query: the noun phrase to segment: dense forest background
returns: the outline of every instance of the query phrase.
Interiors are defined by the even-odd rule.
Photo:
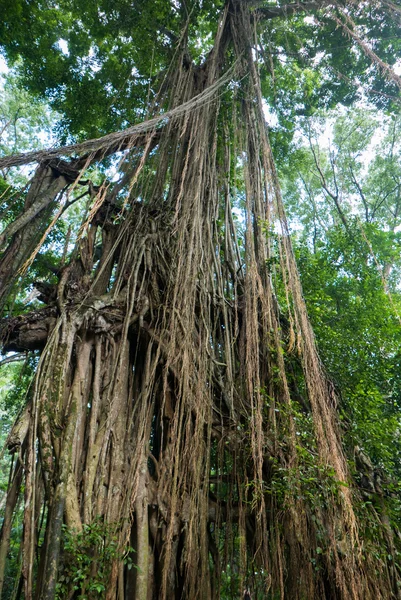
[[[360,599],[401,597],[401,431],[401,142],[400,138],[401,6],[396,2],[257,2],[239,1],[29,2],[1,3],[0,46],[5,66],[0,89],[0,282],[2,358],[0,364],[1,457],[0,504],[3,516],[0,549],[0,586],[4,598],[137,598],[241,598],[246,587],[254,599]]]

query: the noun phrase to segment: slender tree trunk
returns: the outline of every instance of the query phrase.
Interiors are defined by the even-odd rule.
[[[12,528],[12,520],[19,496],[23,472],[22,465],[18,459],[15,467],[11,485],[7,495],[2,526],[0,534],[0,598],[2,593],[4,582],[5,569],[7,554],[9,549],[10,539]]]

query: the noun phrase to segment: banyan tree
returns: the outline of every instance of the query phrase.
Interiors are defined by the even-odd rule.
[[[355,483],[342,444],[337,395],[322,366],[306,310],[288,228],[265,117],[265,90],[273,81],[274,30],[293,18],[313,18],[317,29],[330,26],[351,56],[353,51],[395,96],[401,82],[367,35],[368,23],[398,22],[401,9],[391,2],[317,1],[290,4],[228,0],[209,9],[208,49],[201,58],[190,55],[201,30],[199,3],[185,3],[179,30],[161,33],[170,59],[149,84],[146,112],[127,128],[69,146],[0,158],[0,169],[36,162],[36,169],[24,193],[20,211],[1,231],[0,292],[4,315],[1,326],[2,352],[30,352],[36,372],[26,393],[25,404],[6,442],[12,457],[0,544],[0,587],[4,587],[7,557],[17,510],[21,517],[19,562],[8,597],[41,600],[92,598],[127,600],[242,598],[247,587],[252,598],[304,600],[375,600],[401,597],[401,575],[393,559],[400,542],[382,507],[365,502],[361,488]],[[46,240],[70,205],[85,195],[80,225],[59,243],[59,262],[46,263]],[[14,316],[11,303],[29,273],[40,262],[39,299]],[[113,165],[117,176],[93,180],[96,165]]]

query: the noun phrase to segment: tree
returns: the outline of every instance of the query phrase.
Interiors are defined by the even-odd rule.
[[[63,34],[46,27],[36,7],[17,2],[18,18],[33,18],[34,45],[16,23],[16,7],[6,10],[4,51],[22,59],[22,77],[31,90],[44,93],[64,116],[63,131],[82,139],[84,132],[107,133],[102,137],[55,149],[0,159],[0,169],[33,161],[39,163],[20,211],[1,233],[0,293],[3,306],[14,296],[19,314],[11,314],[0,323],[3,351],[34,351],[40,356],[25,405],[7,440],[13,455],[0,550],[0,583],[18,500],[24,494],[21,572],[16,574],[16,596],[31,598],[235,598],[247,587],[257,598],[301,598],[359,599],[399,597],[398,538],[379,487],[364,492],[353,478],[342,446],[335,391],[323,371],[305,306],[264,117],[264,97],[274,97],[281,122],[301,109],[307,115],[320,101],[327,105],[352,92],[352,79],[357,74],[380,93],[380,102],[388,105],[401,81],[386,63],[401,9],[389,2],[363,4],[316,2],[265,5],[231,0],[226,3],[137,3],[136,40],[127,39],[133,18],[132,3],[110,6],[68,3],[45,6],[45,18],[62,13]],[[47,234],[60,224],[61,215],[83,194],[88,201],[79,227],[69,227],[57,249],[46,247]],[[29,270],[42,275],[36,285],[45,306],[19,304],[28,290],[15,285]],[[337,67],[350,43],[354,45],[340,84],[328,76],[327,36],[334,40],[332,68]],[[117,75],[126,68],[138,85],[107,80],[118,57]],[[368,482],[374,476],[368,458],[358,451],[354,460]],[[242,204],[244,236],[239,240],[233,205]],[[93,78],[84,60],[98,57],[98,75]],[[67,34],[68,55],[57,48],[57,36]],[[117,158],[119,179],[109,177],[112,156]],[[113,126],[129,125],[123,130],[109,133]],[[112,115],[103,110],[113,98]],[[304,18],[308,11],[315,15],[311,24]],[[317,77],[311,73],[311,61],[316,63]],[[273,141],[280,146],[280,130]]]
[[[324,365],[341,391],[343,417],[352,433],[351,439],[364,447],[376,465],[386,465],[387,472],[393,472],[398,479],[397,439],[399,427],[399,368],[400,322],[398,281],[400,275],[399,252],[399,181],[400,165],[397,132],[398,120],[396,115],[387,116],[366,106],[362,109],[336,110],[307,119],[303,127],[304,137],[299,136],[286,163],[281,165],[284,195],[292,221],[297,228],[296,251],[306,302]]]

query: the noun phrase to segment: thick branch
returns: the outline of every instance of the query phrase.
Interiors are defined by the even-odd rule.
[[[35,200],[33,204],[28,208],[4,230],[0,237],[0,250],[7,239],[22,229],[26,224],[30,222],[55,199],[67,184],[67,182],[64,176],[54,178],[51,182]]]
[[[157,136],[157,129],[163,128],[166,123],[174,118],[182,118],[210,102],[215,96],[218,90],[230,81],[238,65],[238,61],[224,73],[222,77],[217,80],[198,94],[189,100],[164,113],[123,130],[77,144],[9,156],[0,159],[0,169],[27,164],[34,162],[42,162],[62,156],[84,153],[89,153],[88,165],[95,160],[95,157],[100,156],[99,160],[105,156],[138,145],[138,140],[143,140],[144,135],[148,141],[150,136]]]
[[[44,348],[49,335],[55,327],[59,313],[56,306],[49,306],[31,312],[27,314],[0,320],[0,344],[2,352],[23,352],[27,350],[40,350]],[[86,315],[86,329],[98,333],[109,331],[116,331],[124,320],[125,312],[125,301],[124,293],[116,298],[111,294],[107,294],[97,297],[93,297],[77,302],[70,306],[71,311],[78,308]],[[131,324],[141,318],[141,313],[135,313],[131,320]]]
[[[367,224],[369,221],[369,208],[367,200],[365,195],[358,181],[352,168],[351,164],[349,167],[351,175],[351,178],[361,198],[365,211],[365,217]]]
[[[12,318],[3,319],[0,323],[0,336],[2,352],[23,352],[27,350],[41,350],[45,346],[49,334],[53,329],[56,323],[57,313],[56,307],[46,307],[46,308],[31,312],[27,315],[23,315]]]

